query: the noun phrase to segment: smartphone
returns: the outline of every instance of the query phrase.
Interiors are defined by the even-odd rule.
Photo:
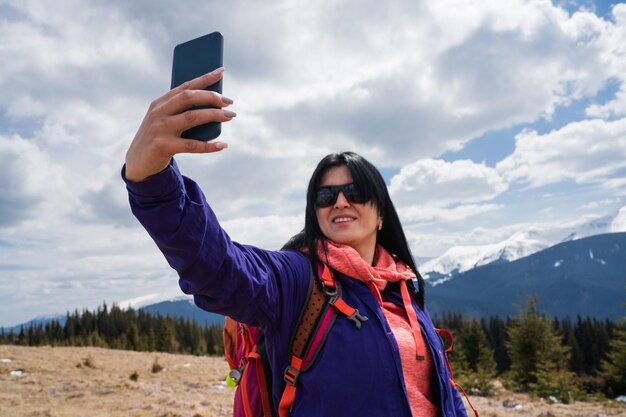
[[[214,32],[195,39],[176,45],[174,49],[172,71],[171,88],[176,87],[185,82],[207,73],[223,66],[223,35],[218,32]],[[183,132],[181,136],[184,138],[208,141],[217,138],[221,132],[221,122],[210,122],[210,123],[194,127]],[[222,94],[222,78],[218,82],[204,89]],[[196,106],[189,109],[210,108],[214,108],[211,106]]]

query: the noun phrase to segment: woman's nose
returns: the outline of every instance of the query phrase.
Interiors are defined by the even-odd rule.
[[[350,204],[348,200],[346,198],[342,191],[340,191],[337,197],[334,207],[337,208],[347,207],[351,205]]]

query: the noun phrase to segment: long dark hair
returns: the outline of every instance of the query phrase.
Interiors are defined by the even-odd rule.
[[[395,255],[415,272],[418,282],[418,288],[417,301],[422,309],[424,305],[424,281],[417,269],[398,216],[382,176],[375,166],[361,156],[353,152],[345,152],[329,154],[321,160],[313,173],[308,185],[306,200],[305,223],[304,229],[289,240],[282,248],[296,250],[307,247],[309,257],[314,273],[317,273],[319,261],[317,253],[317,242],[320,241],[324,243],[326,239],[321,230],[318,223],[315,206],[316,193],[325,172],[332,167],[346,166],[350,172],[355,185],[366,201],[370,201],[377,207],[379,214],[383,220],[382,229],[377,232],[377,244],[379,244],[389,252]]]

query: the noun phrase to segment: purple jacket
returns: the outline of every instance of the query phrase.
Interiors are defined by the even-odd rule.
[[[173,161],[166,170],[140,183],[126,182],[132,211],[151,236],[171,266],[180,276],[179,285],[184,293],[193,294],[195,302],[201,309],[230,316],[237,320],[261,328],[265,334],[268,357],[273,373],[272,394],[274,402],[278,403],[284,387],[283,372],[288,363],[290,337],[305,303],[310,279],[310,269],[307,259],[300,253],[293,251],[271,251],[233,242],[221,227],[198,185],[181,174]],[[314,366],[300,377],[292,414],[299,417],[312,416],[411,416],[397,343],[378,303],[368,288],[359,281],[337,274],[342,286],[344,300],[370,319],[358,331],[349,319],[338,317]],[[437,380],[432,389],[443,416],[466,416],[465,408],[457,391],[451,387],[442,344],[426,311],[413,304],[425,338],[432,354]],[[382,293],[391,301],[403,305],[398,289],[391,285]]]

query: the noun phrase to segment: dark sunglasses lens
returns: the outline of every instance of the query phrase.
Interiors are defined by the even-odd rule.
[[[327,188],[324,188],[317,191],[316,200],[316,206],[321,207],[328,207],[332,205],[336,200],[337,194]]]
[[[355,203],[359,204],[363,203],[362,198],[359,192],[354,184],[348,184],[342,191],[348,201],[353,204]]]

